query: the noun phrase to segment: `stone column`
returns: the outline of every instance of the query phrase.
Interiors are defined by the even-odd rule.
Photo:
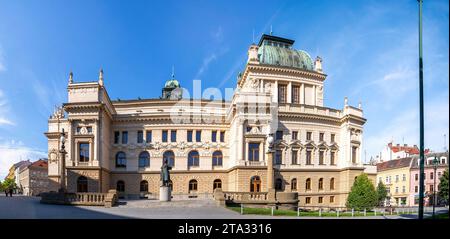
[[[316,91],[316,85],[313,85],[313,105],[316,106],[317,102],[316,96],[317,98]]]
[[[242,120],[238,120],[238,129],[237,150],[238,150],[237,155],[237,160],[240,161],[244,160],[243,153],[244,150],[243,145],[244,144],[243,139],[244,139],[243,134],[244,128],[243,130],[243,125],[244,121]]]
[[[292,103],[292,84],[290,81],[287,86],[287,103]]]
[[[266,154],[267,154],[267,186],[269,192],[272,189],[274,189],[274,177],[273,160],[273,150],[269,150]]]
[[[304,98],[304,94],[305,96],[304,91],[304,84],[301,84],[300,89],[300,104],[304,104],[305,103]]]
[[[275,87],[271,90],[273,90],[272,94],[273,92],[273,98],[274,96],[273,102],[275,102],[279,103],[278,100],[278,81],[275,81]]]

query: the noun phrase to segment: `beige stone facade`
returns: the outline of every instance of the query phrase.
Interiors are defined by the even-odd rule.
[[[323,106],[325,75],[322,70],[322,59],[317,58],[315,64],[307,52],[292,49],[293,40],[264,35],[259,44],[250,46],[248,62],[243,72],[239,74],[236,87],[230,101],[180,99],[176,97],[155,99],[120,100],[112,101],[109,97],[104,83],[102,71],[97,82],[75,83],[71,74],[68,86],[68,101],[50,117],[48,133],[49,177],[56,192],[60,175],[59,165],[61,158],[58,152],[61,144],[59,140],[61,129],[65,130],[67,139],[66,143],[67,189],[73,191],[105,192],[116,187],[123,197],[136,197],[145,194],[159,194],[160,170],[164,158],[174,161],[171,175],[173,195],[185,195],[212,194],[214,187],[221,187],[223,191],[240,192],[258,191],[267,192],[271,187],[281,191],[299,191],[301,205],[328,205],[343,206],[347,195],[356,176],[364,172],[365,168],[361,161],[361,149],[364,120],[361,105],[352,108],[345,99],[343,109],[334,109]],[[168,95],[166,91],[180,86],[173,77],[164,87],[163,96]],[[268,186],[268,168],[274,168],[273,184]],[[267,141],[269,133],[275,138],[272,152]],[[268,153],[273,153],[274,164],[270,165],[267,159]],[[310,187],[306,190],[306,184],[309,179]]]

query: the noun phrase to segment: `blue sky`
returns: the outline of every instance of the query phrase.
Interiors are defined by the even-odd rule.
[[[254,30],[257,42],[261,33],[268,33],[273,25],[273,34],[296,40],[294,47],[322,57],[324,71],[328,76],[325,82],[325,106],[342,109],[345,95],[349,97],[349,103],[356,106],[360,100],[367,120],[364,133],[364,149],[367,153],[367,159],[376,154],[392,139],[397,143],[418,144],[418,9],[416,0],[384,1],[297,1],[132,1],[39,1],[14,1],[0,0],[0,179],[4,176],[11,163],[28,158],[33,160],[46,155],[47,143],[44,133],[47,129],[47,120],[55,106],[67,101],[66,85],[69,72],[74,71],[74,81],[92,81],[97,79],[99,69],[103,67],[106,87],[112,99],[159,98],[164,81],[169,79],[174,64],[176,77],[183,87],[190,89],[194,79],[202,79],[202,87],[235,87],[237,73],[244,68],[247,50],[252,41]],[[444,134],[449,135],[449,72],[449,4],[447,0],[424,0],[424,64],[426,125],[425,146],[438,151],[444,148]]]

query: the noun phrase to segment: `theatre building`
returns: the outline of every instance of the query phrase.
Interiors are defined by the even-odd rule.
[[[270,189],[288,192],[298,192],[301,205],[320,205],[343,206],[356,176],[366,171],[361,159],[361,145],[363,141],[363,126],[366,121],[360,103],[357,107],[349,106],[347,98],[343,100],[343,109],[335,109],[324,106],[324,82],[327,76],[322,70],[322,59],[317,57],[314,61],[307,52],[293,48],[294,40],[264,34],[258,43],[249,46],[247,64],[237,78],[235,90],[230,100],[183,98],[183,90],[173,75],[162,87],[162,95],[157,98],[121,100],[112,100],[107,92],[102,70],[97,80],[90,82],[75,82],[71,73],[68,84],[68,101],[50,117],[47,135],[49,160],[48,175],[55,192],[58,188],[61,173],[60,134],[63,128],[66,133],[65,156],[67,190],[71,192],[105,192],[111,189],[117,189],[121,197],[134,198],[158,195],[160,184],[160,169],[165,158],[172,167],[171,174],[172,195],[176,197],[211,196],[216,187],[228,192],[266,192]],[[273,135],[273,144],[269,145],[267,135]],[[372,173],[368,176],[374,180],[376,175]],[[132,84],[132,79],[127,79],[128,83]]]

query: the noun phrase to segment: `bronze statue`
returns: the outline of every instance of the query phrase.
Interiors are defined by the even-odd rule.
[[[160,177],[161,175],[162,186],[169,186],[170,180],[170,175],[169,171],[170,169],[171,171],[172,167],[168,165],[167,159],[164,159],[163,164],[161,168],[161,172]]]

